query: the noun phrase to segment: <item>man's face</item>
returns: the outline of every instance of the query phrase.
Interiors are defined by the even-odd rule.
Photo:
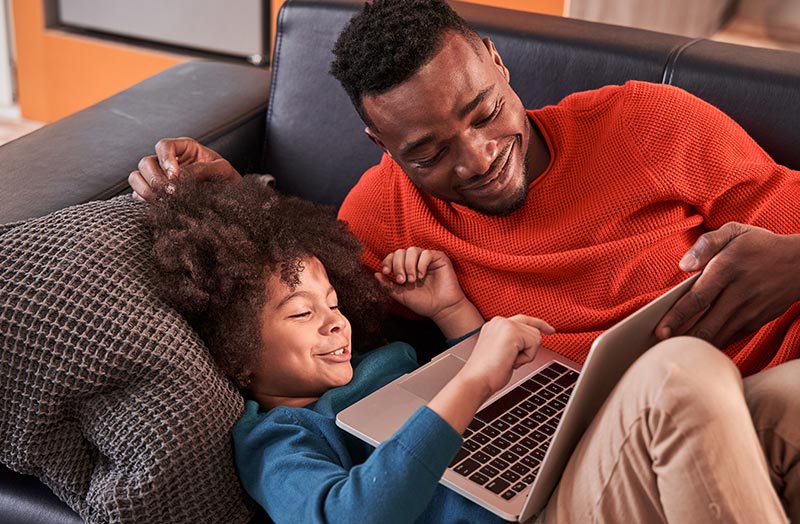
[[[458,33],[448,33],[439,52],[411,78],[382,95],[363,97],[363,107],[372,123],[366,130],[371,139],[397,162],[414,184],[423,191],[443,200],[464,205],[482,213],[497,215],[508,214],[521,206],[525,199],[530,178],[527,173],[527,156],[531,135],[531,125],[520,100],[508,83],[508,72],[489,39],[471,42]]]

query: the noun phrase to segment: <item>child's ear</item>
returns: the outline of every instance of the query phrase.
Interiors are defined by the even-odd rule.
[[[233,378],[236,384],[239,389],[248,390],[252,384],[253,372],[249,369],[243,369],[237,373]]]

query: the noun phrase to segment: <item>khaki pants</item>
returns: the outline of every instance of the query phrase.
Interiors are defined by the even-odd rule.
[[[680,337],[662,342],[640,358],[623,377],[583,437],[543,515],[547,524],[586,523],[763,523],[800,522],[800,361],[793,361],[742,380],[738,370],[724,354],[699,339]]]

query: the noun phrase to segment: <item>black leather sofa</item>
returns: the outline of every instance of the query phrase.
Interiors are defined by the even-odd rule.
[[[364,170],[379,160],[380,153],[364,134],[362,125],[343,90],[328,73],[333,42],[346,21],[361,7],[357,0],[288,0],[280,12],[272,69],[268,70],[224,62],[200,61],[178,65],[94,106],[0,147],[0,224],[18,221],[91,200],[108,198],[128,191],[127,177],[142,156],[150,154],[156,141],[161,137],[192,136],[223,154],[242,172],[268,172],[276,176],[280,190],[322,203],[338,205]],[[511,83],[527,107],[533,108],[556,102],[569,93],[635,79],[677,85],[713,103],[739,122],[777,161],[795,169],[800,168],[800,54],[738,46],[699,39],[454,2],[454,7],[483,34],[491,36],[511,73]],[[33,477],[20,475],[0,465],[0,523],[76,523],[82,520]]]

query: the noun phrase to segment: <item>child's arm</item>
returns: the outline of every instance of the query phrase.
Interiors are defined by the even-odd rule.
[[[523,315],[518,315],[510,318],[496,317],[483,325],[478,341],[467,363],[460,371],[427,405],[461,434],[479,408],[489,397],[507,384],[513,369],[532,360],[541,343],[541,333],[552,334],[555,330],[543,320]],[[484,320],[475,306],[468,300],[459,284],[452,263],[443,252],[410,247],[398,250],[386,256],[382,263],[382,272],[374,274],[396,300],[416,313],[433,319],[447,338],[456,338],[481,326]]]
[[[433,320],[448,339],[453,339],[475,330],[485,321],[474,305],[465,295],[459,283],[450,259],[441,251],[425,250],[414,246],[407,249],[400,249],[386,256],[382,262],[380,273],[374,275],[397,301],[415,313]]]
[[[302,522],[408,524],[414,523],[429,504],[443,471],[461,445],[460,436],[443,420],[428,409],[420,409],[388,440],[383,443],[360,465],[357,454],[352,457],[345,438],[332,420],[322,421],[311,410],[279,408],[270,412],[268,420],[258,420],[266,416],[258,413],[254,403],[248,401],[248,412],[233,430],[238,471],[243,485],[249,494],[268,511],[277,524]],[[470,522],[486,521],[486,514],[481,514],[478,508],[464,504],[459,507],[459,515],[440,515],[442,522],[458,519]]]

